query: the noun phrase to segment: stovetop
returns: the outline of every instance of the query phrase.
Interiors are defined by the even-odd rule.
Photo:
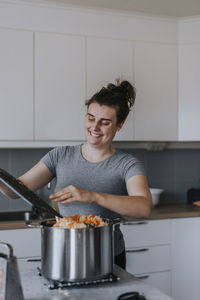
[[[53,280],[47,280],[47,285],[49,289],[56,289],[60,288],[61,289],[68,288],[72,288],[94,286],[100,285],[106,283],[113,283],[118,281],[119,279],[120,281],[120,277],[112,273],[111,273],[106,276],[106,277],[98,279],[93,280],[81,281],[71,282],[73,281],[64,282]],[[38,267],[37,266],[38,275],[42,277],[42,273],[40,268]]]

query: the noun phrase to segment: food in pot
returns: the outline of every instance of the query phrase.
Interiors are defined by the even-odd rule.
[[[96,216],[93,214],[86,216],[78,214],[77,214],[73,216],[62,217],[64,218],[58,218],[58,220],[54,225],[54,227],[63,228],[85,228],[96,227],[107,226],[108,224],[108,222],[103,220],[100,216]]]

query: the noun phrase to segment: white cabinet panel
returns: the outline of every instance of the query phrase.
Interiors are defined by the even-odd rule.
[[[184,141],[200,141],[200,120],[199,116],[200,106],[200,86],[199,82],[200,76],[200,44],[194,44],[192,45],[183,45],[179,47],[179,140]]]
[[[141,279],[146,283],[144,284],[148,284],[155,288],[159,289],[159,290],[168,295],[171,295],[171,272],[169,271],[164,271],[160,272],[150,273],[141,274],[137,276],[137,273],[136,276],[137,278]]]
[[[145,283],[146,282],[153,286],[170,295],[171,295],[171,250],[170,246],[171,238],[171,224],[170,220],[154,220],[150,221],[126,222],[120,226],[121,229],[124,236],[126,249],[126,258],[127,260],[126,265],[127,271],[133,274],[142,279],[146,278],[145,279]]]
[[[125,222],[124,225],[120,225],[121,230],[123,233],[125,240],[126,244],[126,248],[135,247],[139,247],[153,245],[159,245],[166,244],[170,243],[170,221],[168,220],[154,220],[156,221],[144,222]]]
[[[91,96],[109,83],[114,83],[116,79],[124,79],[128,80],[133,83],[133,45],[132,41],[124,40],[111,39],[101,38],[94,38],[90,37],[92,38],[87,38],[87,97],[90,98]],[[133,119],[133,112],[131,112],[126,121],[124,126],[116,136],[114,140],[133,140],[134,136]]]
[[[186,218],[184,219],[176,219],[172,220],[172,236],[171,247],[172,263],[171,261],[172,269],[172,296],[177,300],[200,300],[200,235],[200,218]]]
[[[4,230],[0,230],[0,241],[8,243],[13,247],[14,255],[20,258],[27,257],[41,256],[41,229],[37,228],[30,228],[28,229],[24,229]]]
[[[35,112],[36,140],[84,140],[84,122],[86,109],[84,104],[85,100],[85,44],[84,37],[76,36],[70,36],[58,34],[36,33],[35,38]]]
[[[173,141],[178,139],[178,96],[177,92],[178,86],[178,75],[177,71],[178,65],[177,46],[175,45],[141,42],[135,42],[135,82],[137,90],[137,99],[135,107],[135,140],[149,140],[160,141],[169,140]]]
[[[33,139],[33,34],[30,32],[0,29],[0,103],[1,107],[0,122],[0,140],[29,140]]]
[[[170,247],[169,245],[166,245],[162,246],[157,246],[145,248],[135,248],[126,253],[127,265],[127,271],[132,273],[133,274],[139,274],[149,272],[157,272],[165,270],[170,270]]]

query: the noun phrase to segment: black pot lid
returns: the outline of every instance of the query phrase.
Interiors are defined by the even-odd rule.
[[[46,214],[50,216],[48,217],[56,217],[54,216],[62,217],[58,212],[51,207],[48,203],[43,200],[35,193],[29,189],[21,182],[14,177],[6,171],[0,168],[0,181],[6,185],[8,187],[22,199],[32,206],[36,209],[38,214]]]

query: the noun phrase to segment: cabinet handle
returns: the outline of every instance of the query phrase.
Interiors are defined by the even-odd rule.
[[[144,252],[149,251],[149,248],[139,248],[141,249],[136,249],[126,250],[126,253],[133,253]]]
[[[132,221],[128,221],[126,222],[127,221],[123,222],[123,225],[145,225],[149,223],[146,221],[136,221],[138,222]]]
[[[137,276],[139,275],[134,275],[134,277],[141,280],[147,279],[151,276],[149,275],[145,275]]]

